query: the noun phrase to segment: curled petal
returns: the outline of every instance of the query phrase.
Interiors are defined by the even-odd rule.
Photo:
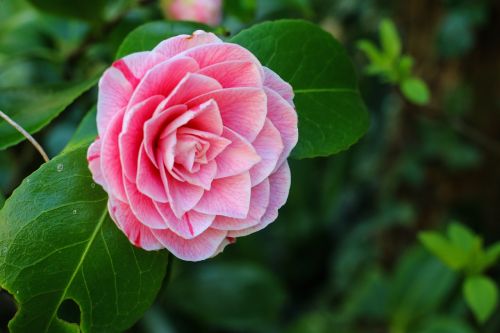
[[[259,69],[258,65],[253,62],[243,61],[227,61],[218,63],[205,67],[198,71],[198,73],[213,78],[218,81],[223,88],[246,87],[254,87],[258,88],[262,87],[263,83],[262,73]]]
[[[158,229],[166,229],[167,225],[158,211],[151,198],[145,195],[138,191],[134,183],[131,182],[125,178],[125,188],[129,204],[132,211],[139,221],[143,224],[151,228]]]
[[[102,174],[100,162],[101,150],[101,141],[98,137],[89,147],[87,154],[87,160],[89,164],[89,168],[92,174],[93,179],[96,183],[100,185],[106,190],[106,186],[105,181]]]
[[[179,236],[186,239],[191,239],[198,236],[210,227],[215,217],[193,211],[188,212],[180,218],[176,217],[169,204],[164,204],[156,203],[158,210],[168,225],[169,229]]]
[[[215,34],[201,31],[196,31],[191,35],[180,35],[166,40],[157,45],[153,50],[153,52],[158,53],[162,55],[167,58],[170,58],[182,52],[197,46],[214,43],[223,43]]]
[[[227,127],[224,130],[223,136],[232,143],[224,149],[216,158],[218,172],[215,178],[222,178],[237,175],[249,170],[261,160],[261,158],[258,154],[253,146],[244,138]]]
[[[294,105],[293,101],[294,95],[293,89],[291,85],[283,80],[280,76],[268,68],[263,66],[264,72],[264,86],[272,90],[278,94],[293,107]]]

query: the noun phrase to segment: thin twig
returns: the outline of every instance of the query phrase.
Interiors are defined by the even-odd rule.
[[[12,119],[3,112],[0,109],[0,117],[2,118],[19,132],[35,147],[42,156],[45,162],[48,162],[49,160],[48,156],[44,150],[38,142],[22,127],[18,124]]]

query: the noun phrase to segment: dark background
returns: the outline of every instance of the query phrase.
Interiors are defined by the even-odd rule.
[[[485,325],[478,325],[464,303],[461,291],[461,276],[447,268],[419,245],[417,234],[424,229],[444,230],[451,221],[459,221],[478,233],[488,245],[500,238],[500,1],[432,0],[379,1],[371,0],[226,0],[224,24],[232,34],[259,21],[282,18],[303,18],[320,24],[344,44],[358,69],[361,90],[372,118],[370,130],[365,137],[348,151],[329,158],[291,161],[293,179],[290,197],[276,222],[259,233],[240,239],[216,258],[200,263],[174,262],[170,282],[156,304],[130,332],[168,333],[172,332],[403,333],[443,333],[500,332],[500,318],[498,309]],[[40,13],[23,0],[0,0],[0,87],[22,86],[80,79],[96,68],[109,65],[120,42],[129,31],[142,23],[165,18],[157,1],[110,1],[107,23],[96,24]],[[415,71],[429,86],[432,96],[429,106],[416,106],[406,101],[395,87],[362,73],[367,60],[355,45],[360,38],[378,42],[377,26],[384,17],[395,21],[402,39],[404,51],[416,59]],[[95,103],[95,90],[81,97],[55,121],[36,136],[52,157],[62,149],[86,111]],[[23,143],[0,153],[0,189],[7,196],[30,173],[43,162],[29,144]],[[0,331],[15,311],[4,293],[0,298]],[[486,273],[500,283],[500,270],[497,266]]]

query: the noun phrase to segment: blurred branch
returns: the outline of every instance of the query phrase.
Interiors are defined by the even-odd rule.
[[[46,153],[40,144],[22,127],[18,124],[12,119],[3,112],[0,109],[0,117],[2,118],[19,132],[37,149],[43,158],[45,162],[46,162],[50,161]]]

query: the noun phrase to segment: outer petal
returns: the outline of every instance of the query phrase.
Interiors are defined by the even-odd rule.
[[[103,178],[100,164],[101,148],[101,141],[98,137],[89,147],[87,154],[87,160],[89,164],[89,168],[92,174],[94,181],[106,189],[105,179]]]
[[[102,175],[107,185],[107,190],[109,194],[124,202],[127,202],[123,181],[123,174],[120,159],[120,152],[119,148],[118,137],[121,131],[124,113],[123,110],[116,114],[110,123],[102,139],[101,157],[100,159]]]
[[[218,81],[224,88],[243,87],[251,87],[260,88],[263,84],[263,80],[260,68],[256,63],[243,61],[227,61],[208,66],[198,71],[198,73],[211,77]]]
[[[199,235],[209,228],[213,221],[216,216],[212,216],[192,211],[188,212],[181,217],[182,218],[177,218],[171,209],[169,204],[157,204],[156,205],[159,211],[168,225],[169,229],[179,236],[185,239],[191,239]]]
[[[226,127],[222,136],[231,141],[230,145],[216,157],[218,172],[216,178],[222,178],[236,175],[249,170],[261,160],[261,158],[258,154],[253,146],[244,138],[230,129]]]
[[[149,251],[162,249],[164,247],[153,234],[149,228],[141,224],[137,219],[130,209],[128,205],[112,197],[110,197],[108,201],[108,209],[112,218],[117,225],[125,234],[132,244]]]
[[[165,108],[179,104],[182,104],[200,95],[211,92],[211,91],[218,90],[222,88],[221,84],[216,80],[208,76],[203,75],[195,73],[188,73],[179,83],[167,98],[165,101]]]
[[[244,218],[248,215],[250,203],[251,189],[250,177],[247,171],[239,175],[214,180],[210,191],[206,191],[203,196],[194,209],[199,212],[210,215],[220,215],[237,218]]]
[[[223,43],[215,34],[202,31],[196,31],[191,35],[181,35],[174,37],[168,39],[162,42],[153,49],[153,51],[162,55],[168,58],[170,58],[182,52],[195,47],[206,44],[217,43]]]
[[[284,146],[284,148],[277,164],[278,167],[284,162],[297,143],[298,139],[298,123],[297,114],[294,108],[277,93],[267,88],[265,90],[267,95],[268,109],[268,114],[267,116],[279,131],[281,135]]]
[[[282,97],[292,106],[294,105],[293,101],[294,95],[293,89],[291,85],[283,80],[280,76],[273,71],[268,68],[263,66],[264,74],[264,86],[276,92]]]
[[[185,239],[176,235],[175,233],[169,230],[152,230],[155,236],[163,245],[166,248],[177,257],[183,260],[190,261],[200,261],[212,257],[216,252],[226,236],[227,232],[209,228],[200,235],[192,239]]]
[[[258,185],[252,188],[250,207],[248,216],[243,219],[238,219],[221,216],[217,216],[211,227],[216,229],[225,230],[240,230],[255,226],[255,225],[259,224],[262,217],[266,211],[269,204],[270,196],[270,185],[268,180],[266,179]]]
[[[143,132],[144,123],[149,119],[150,119],[159,103],[163,100],[163,96],[157,95],[151,97],[136,105],[124,115],[124,119],[122,132],[119,137],[120,155],[124,173],[129,180],[135,180],[137,173],[139,151],[144,137]]]
[[[264,228],[274,221],[278,215],[278,209],[284,205],[288,197],[290,186],[290,170],[287,162],[285,162],[274,174],[269,177],[270,187],[270,200],[266,211],[259,224],[253,227],[237,231],[230,231],[228,234],[229,237],[239,237],[248,235]]]
[[[262,67],[258,59],[248,50],[236,44],[228,43],[211,43],[213,44],[208,44],[189,49],[179,55],[191,57],[196,60],[200,67],[202,68],[219,63],[229,61],[241,61],[256,63],[261,71],[263,78],[265,74],[261,68]]]
[[[191,108],[201,104],[211,99],[215,100],[219,108],[224,125],[241,135],[251,142],[255,139],[264,125],[267,112],[267,97],[265,93],[262,89],[254,88],[229,88],[211,92],[193,99],[187,103],[187,107]]]
[[[161,63],[150,69],[142,79],[134,91],[128,105],[130,107],[154,95],[159,95],[168,96],[186,74],[192,72],[198,71],[199,67],[194,59],[187,57],[178,57]]]
[[[135,184],[131,182],[125,178],[125,188],[130,207],[132,211],[139,221],[143,224],[151,228],[160,229],[166,229],[167,225],[160,214],[157,210],[155,206],[153,201],[148,197],[138,191]]]
[[[251,169],[250,174],[253,187],[258,184],[268,177],[273,171],[276,168],[278,160],[284,148],[280,133],[273,125],[269,119],[267,119],[264,127],[256,139],[252,144],[261,158],[263,159]]]
[[[150,52],[138,52],[125,57],[115,62],[103,75],[99,83],[99,88],[97,108],[98,112],[97,115],[98,133],[102,136],[112,118],[118,111],[127,106],[134,89],[147,70],[166,59],[161,55]]]

